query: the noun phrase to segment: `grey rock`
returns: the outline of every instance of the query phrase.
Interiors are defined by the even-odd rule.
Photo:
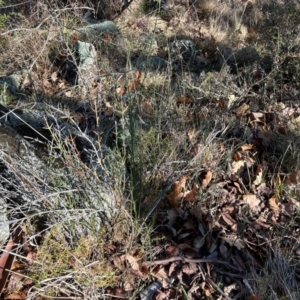
[[[43,111],[25,110],[26,109],[12,111],[0,105],[0,224],[1,228],[0,239],[6,239],[8,232],[8,223],[27,218],[28,215],[45,218],[47,224],[55,224],[60,227],[72,245],[77,242],[79,237],[92,233],[100,228],[115,212],[115,191],[108,168],[116,165],[112,159],[109,159],[103,164],[107,151],[104,146],[100,148],[92,138],[84,134],[74,126],[63,122],[59,117],[51,115]],[[54,153],[50,155],[45,144],[53,143],[56,135],[62,145],[68,145],[68,140],[72,139],[75,143],[81,156],[76,159],[76,152],[72,154],[75,156],[67,164],[57,161],[50,163],[49,157],[55,157]],[[68,149],[72,149],[71,142]]]
[[[21,88],[23,77],[24,72],[20,71],[7,76],[0,77],[0,103],[7,105],[9,105],[15,98],[16,100],[16,95],[21,92]]]
[[[73,48],[74,54],[69,56],[64,65],[62,70],[66,79],[70,84],[74,85],[78,85],[80,93],[86,95],[88,91],[93,85],[98,76],[97,59],[97,53],[94,46],[90,43],[79,41],[77,41]]]
[[[186,39],[182,40],[176,40],[171,43],[170,47],[171,53],[174,58],[174,59],[179,60],[186,62],[189,62],[190,60],[194,60],[195,56],[195,47],[194,43],[190,40]]]
[[[88,25],[84,27],[76,29],[75,33],[76,32],[78,32],[82,34],[83,36],[82,37],[94,39],[97,38],[103,34],[116,34],[120,31],[119,30],[113,21],[105,21],[104,22],[93,24]]]
[[[140,70],[152,70],[165,69],[167,66],[167,61],[160,57],[156,56],[152,56],[148,57],[145,57],[139,58],[136,64],[136,68]]]
[[[78,85],[85,89],[88,87],[90,88],[97,77],[98,73],[97,62],[97,53],[94,46],[92,44],[84,42],[78,41],[77,41],[75,45],[76,56],[77,60],[77,81]],[[86,92],[88,91],[83,91]]]
[[[162,287],[162,283],[158,281],[156,281],[152,283],[146,288],[142,291],[140,293],[140,299],[143,300],[150,300],[152,299],[154,294],[158,292]]]

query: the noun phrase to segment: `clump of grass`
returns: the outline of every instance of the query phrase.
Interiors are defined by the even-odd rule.
[[[255,295],[264,299],[273,299],[277,300],[286,299],[292,300],[294,299],[298,299],[300,295],[300,289],[298,280],[295,270],[297,265],[292,260],[291,252],[283,253],[280,249],[275,248],[270,254],[265,262],[263,269],[261,270],[261,274],[254,278],[253,283]]]
[[[107,237],[106,231],[102,230],[96,235],[81,237],[78,242],[77,246],[73,248],[65,241],[64,235],[59,228],[55,226],[46,235],[41,246],[37,248],[37,253],[35,258],[35,262],[28,270],[28,275],[36,284],[34,293],[39,295],[56,297],[62,295],[64,290],[76,291],[76,287],[80,287],[81,291],[93,287],[94,290],[116,285],[117,281],[117,270],[107,264],[107,257],[104,256]]]

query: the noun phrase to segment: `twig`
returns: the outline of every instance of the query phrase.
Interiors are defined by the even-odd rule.
[[[211,263],[222,264],[227,266],[237,271],[241,271],[239,269],[226,262],[216,259],[202,258],[204,259],[193,259],[185,258],[180,256],[177,256],[166,259],[158,260],[157,260],[150,262],[146,262],[147,264],[158,265],[165,265],[171,262],[177,261],[181,261],[184,263]]]

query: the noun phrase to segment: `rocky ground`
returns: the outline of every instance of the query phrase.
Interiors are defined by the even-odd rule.
[[[166,299],[298,299],[300,294],[300,191],[299,187],[300,65],[299,47],[300,33],[299,3],[295,1],[140,1],[111,2],[100,9],[95,3],[32,1],[26,3],[16,0],[12,4],[2,1],[0,15],[0,134],[1,242],[2,246],[0,286],[2,299]]]

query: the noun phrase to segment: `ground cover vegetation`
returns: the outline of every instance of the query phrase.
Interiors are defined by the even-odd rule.
[[[123,1],[103,1],[101,8],[98,1],[2,0],[0,10],[0,164],[1,214],[7,214],[11,238],[1,241],[0,274],[1,299],[248,299],[300,299],[300,152],[300,3],[296,0],[225,0]],[[35,135],[22,128],[16,134],[26,139],[21,146],[9,141],[16,129],[7,126],[8,118],[27,116],[28,112],[43,111],[44,121]],[[80,41],[95,46],[97,77],[87,83],[81,79],[79,62],[74,50]],[[119,29],[91,36],[77,29],[111,19]],[[10,74],[18,74],[20,81],[16,90],[6,79]],[[113,206],[110,213],[98,204],[104,199]]]

